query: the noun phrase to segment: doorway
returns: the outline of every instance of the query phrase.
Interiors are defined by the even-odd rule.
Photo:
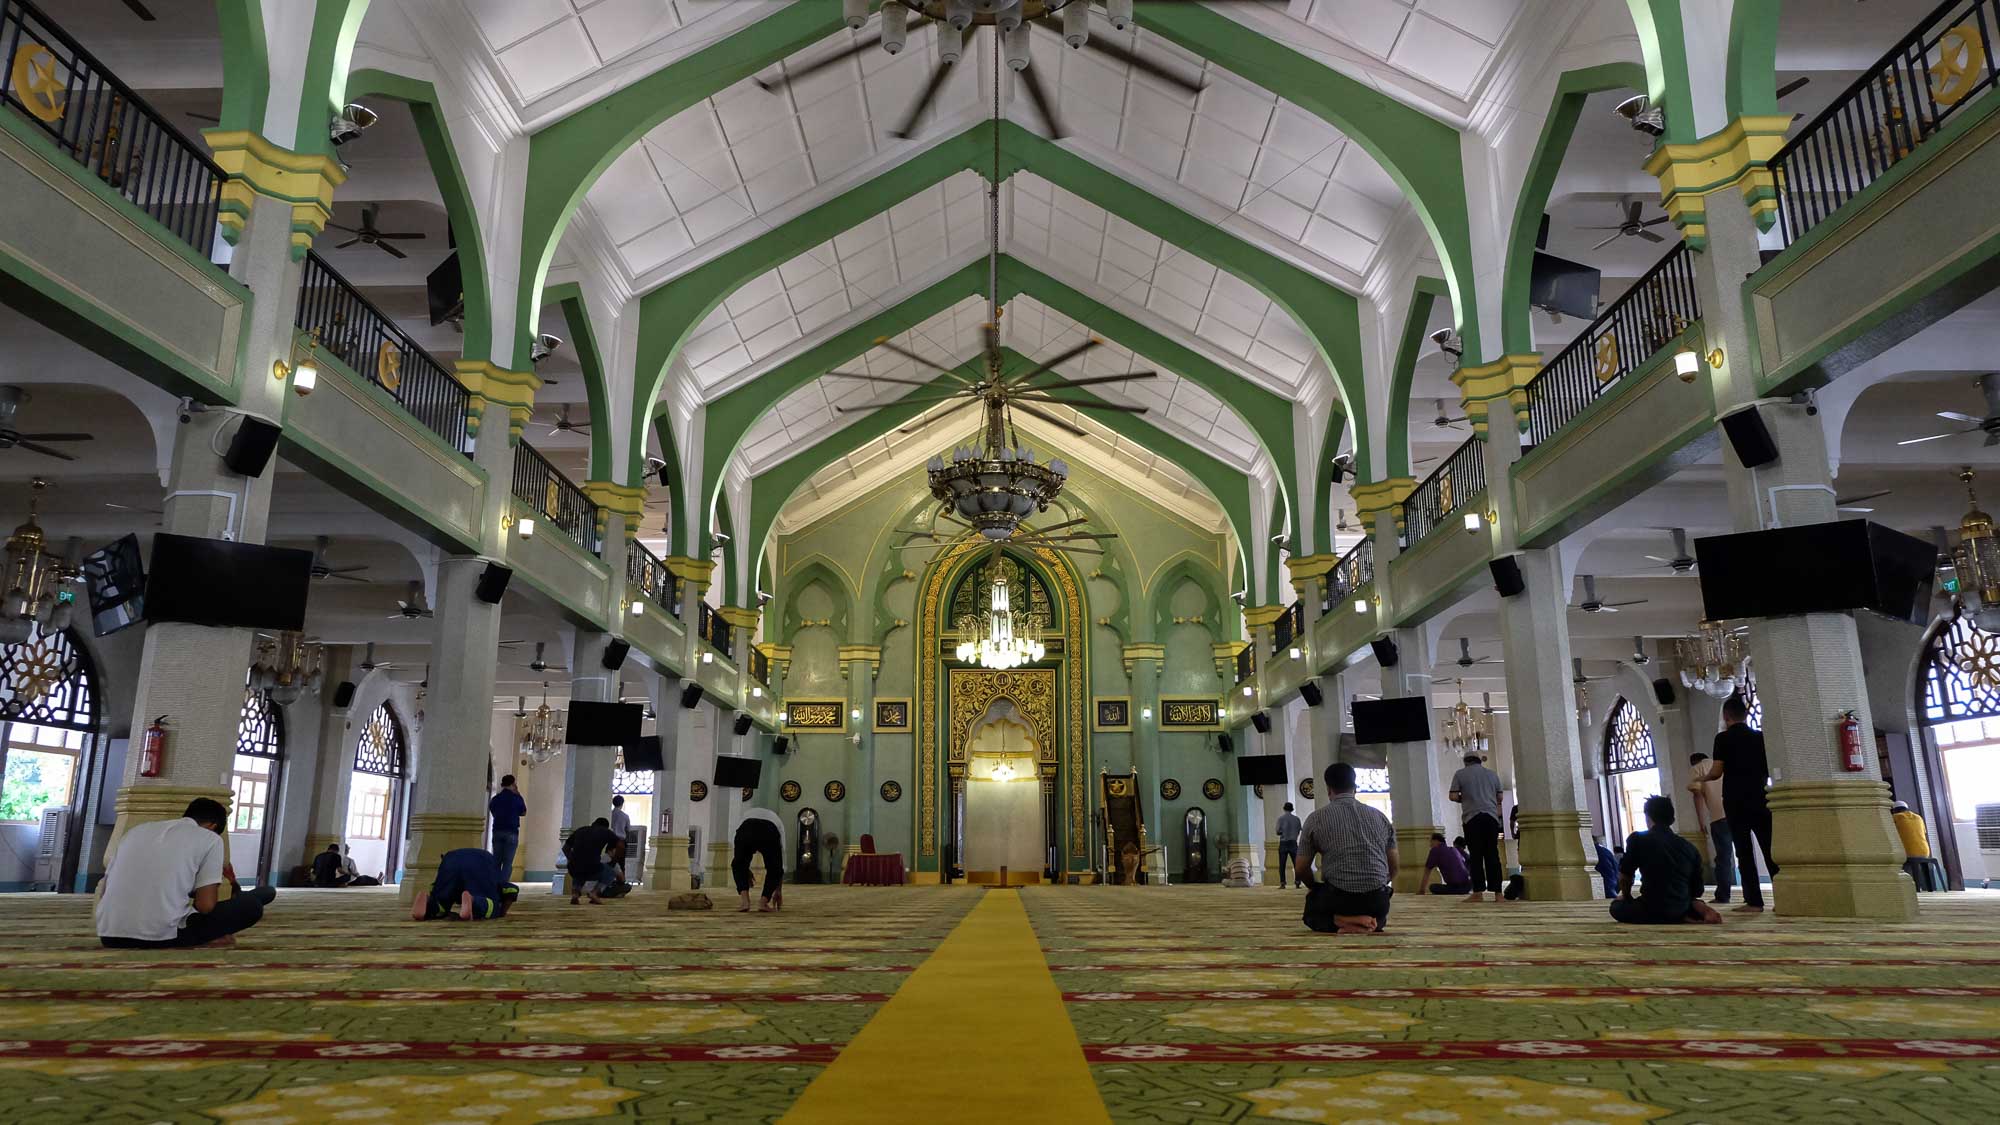
[[[1047,861],[1047,836],[1038,770],[1040,747],[1028,724],[1009,699],[996,701],[968,738],[965,843],[965,869],[969,883],[998,883],[1004,867],[1009,883],[1039,882]]]
[[[407,751],[402,725],[386,700],[375,709],[361,733],[349,785],[346,839],[357,874],[377,878],[384,884],[396,882],[405,813],[407,782]]]

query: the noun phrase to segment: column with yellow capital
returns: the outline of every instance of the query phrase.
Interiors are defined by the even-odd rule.
[[[1458,367],[1449,377],[1460,390],[1462,405],[1477,437],[1485,438],[1488,434],[1492,411],[1497,407],[1511,409],[1516,430],[1526,431],[1530,411],[1525,388],[1539,371],[1542,361],[1539,353],[1507,354],[1489,363]]]
[[[881,668],[882,650],[878,644],[842,644],[838,651],[841,669],[848,683],[853,775],[849,790],[848,829],[846,854],[857,854],[861,833],[872,833],[874,807],[878,798],[877,788],[876,739],[874,731],[874,685]]]
[[[656,799],[670,810],[670,830],[649,853],[648,887],[665,892],[687,891],[692,886],[688,847],[697,805],[692,799],[690,783],[697,779],[706,784],[712,768],[712,745],[697,745],[694,710],[680,705],[681,692],[693,679],[699,661],[698,610],[716,564],[711,560],[671,555],[661,561],[680,583],[679,616],[686,638],[680,661],[681,678],[665,677],[662,693],[669,706],[659,713],[658,728],[669,769],[662,776],[666,792],[656,794]]]
[[[1731,190],[1757,231],[1768,231],[1776,220],[1778,204],[1775,173],[1768,163],[1783,145],[1793,117],[1788,114],[1740,116],[1714,134],[1686,144],[1660,144],[1645,163],[1645,171],[1660,181],[1662,203],[1691,250],[1706,251],[1710,244],[1708,212],[1714,196]]]
[[[477,438],[486,422],[489,405],[505,410],[508,446],[517,445],[533,410],[536,393],[542,385],[541,379],[532,371],[513,371],[487,361],[462,358],[454,362],[454,374],[468,392],[468,430]]]
[[[221,188],[218,218],[224,240],[242,248],[246,231],[259,211],[259,199],[273,205],[269,219],[285,226],[288,259],[300,263],[331,218],[334,191],[345,182],[346,173],[337,160],[320,152],[293,152],[252,131],[215,128],[203,131],[215,161],[227,177]]]
[[[1402,504],[1414,489],[1416,482],[1413,477],[1401,476],[1371,482],[1357,483],[1350,487],[1350,494],[1357,507],[1357,516],[1361,527],[1372,531],[1378,528],[1378,516],[1387,515],[1393,519],[1392,538],[1402,530],[1404,521]],[[1377,575],[1383,573],[1388,558],[1393,556],[1393,551],[1386,555],[1377,552]]]
[[[1304,610],[1304,619],[1308,627],[1320,618],[1326,591],[1325,584],[1326,577],[1340,561],[1340,556],[1335,554],[1292,556],[1286,564],[1294,590]]]
[[[1263,671],[1273,663],[1273,650],[1275,623],[1288,611],[1288,606],[1278,605],[1245,606],[1243,613],[1244,622],[1250,634],[1249,647],[1252,655],[1253,669],[1251,677],[1235,686],[1236,677],[1233,673],[1224,677],[1224,682],[1232,685],[1225,707],[1231,709],[1241,708],[1245,713],[1256,709],[1259,703],[1258,688]]]
[[[1162,803],[1160,794],[1159,685],[1166,650],[1162,643],[1135,642],[1124,646],[1122,656],[1133,694],[1130,713],[1133,720],[1134,756],[1131,767],[1139,774],[1140,790],[1149,833],[1164,834]]]

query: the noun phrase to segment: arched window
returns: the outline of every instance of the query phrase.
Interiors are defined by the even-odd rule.
[[[364,728],[357,747],[355,771],[400,779],[406,776],[406,754],[404,732],[390,705],[385,701],[375,709]]]
[[[239,721],[238,737],[232,772],[231,830],[241,832],[261,831],[264,825],[282,744],[282,713],[272,705],[268,692],[247,679]]]
[[[85,749],[95,724],[93,671],[86,653],[67,629],[44,634],[38,626],[28,641],[0,648],[0,722],[5,724],[4,783],[0,785],[0,821],[38,822],[45,807],[75,804]]]
[[[368,873],[374,863],[381,862],[386,870],[394,868],[393,841],[399,834],[397,822],[402,780],[406,777],[407,759],[404,729],[386,700],[371,713],[358,740],[349,797],[348,838],[357,841],[388,841],[384,848],[356,852],[362,872]]]
[[[1652,732],[1638,709],[1628,700],[1621,697],[1614,706],[1606,731],[1604,752],[1606,773],[1613,774],[1655,769],[1657,765]]]
[[[1936,629],[1926,650],[1921,695],[1921,720],[1936,739],[1949,792],[1952,819],[1974,820],[1979,805],[2000,803],[2000,636],[1980,629],[1961,609],[1955,609],[1951,619]]]

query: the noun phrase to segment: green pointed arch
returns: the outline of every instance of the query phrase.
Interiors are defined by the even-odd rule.
[[[1392,371],[1387,423],[1388,463],[1386,476],[1390,478],[1410,475],[1410,447],[1408,427],[1408,409],[1413,391],[1415,369],[1427,337],[1425,332],[1437,300],[1448,293],[1442,279],[1420,276],[1413,282],[1411,302],[1406,312]]]
[[[1748,115],[1772,115],[1778,113],[1775,71],[1780,5],[1775,3],[1757,3],[1740,0],[1732,8],[1725,96],[1726,111],[1731,121]]]
[[[575,281],[551,285],[543,294],[544,308],[552,304],[560,308],[570,333],[570,342],[577,355],[586,389],[587,409],[591,427],[588,480],[609,480],[613,471],[610,437],[611,419],[607,372],[581,285]],[[642,430],[637,436],[638,455],[643,466],[644,446]],[[639,473],[630,478],[636,485]]]
[[[1667,132],[1662,141],[1672,144],[1687,143],[1697,139],[1690,86],[1681,0],[1626,0],[1639,40],[1644,66],[1645,83],[1643,87],[1652,104],[1663,110]],[[1738,5],[1756,3],[1760,0],[1739,0]]]
[[[353,48],[370,0],[317,0],[303,78],[297,127],[298,137],[287,145],[300,152],[331,156],[335,151],[325,124],[347,104]],[[287,139],[271,138],[281,144],[287,144]]]
[[[267,43],[261,4],[256,0],[216,0],[224,70],[223,101],[217,128],[226,131],[249,131],[261,135],[269,99],[270,72]]]

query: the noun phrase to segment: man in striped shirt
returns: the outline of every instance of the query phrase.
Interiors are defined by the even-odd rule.
[[[1310,887],[1303,920],[1308,927],[1319,932],[1362,934],[1378,932],[1386,925],[1392,891],[1390,884],[1399,866],[1393,826],[1386,815],[1356,799],[1356,770],[1345,762],[1328,766],[1325,777],[1330,800],[1308,816],[1302,831],[1296,870],[1300,883]],[[1314,858],[1320,859],[1320,880],[1315,886],[1311,869]]]

